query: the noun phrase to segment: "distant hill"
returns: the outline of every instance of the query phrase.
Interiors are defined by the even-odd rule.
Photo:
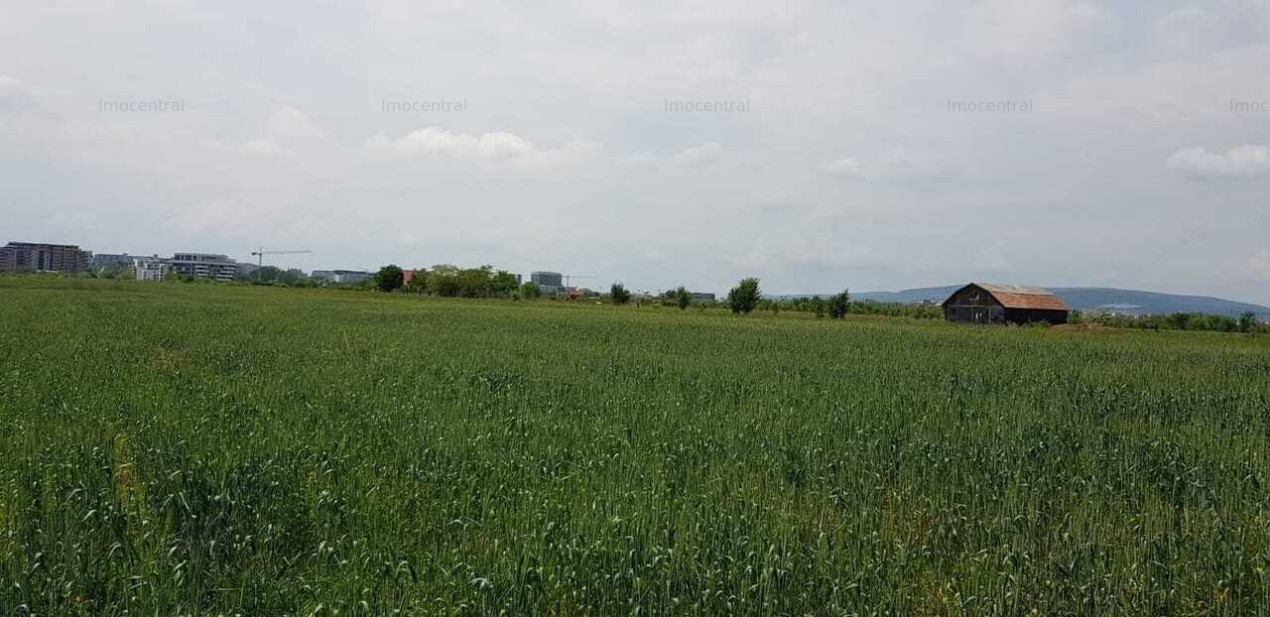
[[[1244,312],[1253,311],[1262,320],[1270,320],[1270,307],[1233,301],[1212,297],[1169,294],[1144,291],[1106,288],[1057,287],[1049,289],[1064,300],[1071,308],[1083,311],[1100,310],[1125,314],[1164,314],[1183,312],[1216,314],[1237,317]],[[852,293],[852,300],[872,300],[882,302],[917,303],[928,301],[941,302],[961,285],[912,289],[895,292],[874,292]],[[832,294],[820,294],[826,297]]]

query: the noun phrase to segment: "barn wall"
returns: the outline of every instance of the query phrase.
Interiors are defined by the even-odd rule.
[[[1007,318],[1005,309],[990,293],[976,286],[969,286],[958,291],[943,304],[946,321],[954,322],[988,324],[993,323],[1004,323]]]
[[[988,292],[976,286],[969,286],[960,290],[945,302],[945,305],[964,306],[1000,306],[1000,303]]]
[[[944,308],[946,321],[955,322],[988,324],[993,323],[1004,323],[1006,319],[1006,310],[999,306],[989,306],[985,305],[973,306],[966,305],[960,306],[946,306]]]
[[[1048,322],[1056,325],[1068,323],[1068,311],[1033,309],[1006,309],[1006,321],[1014,323]]]

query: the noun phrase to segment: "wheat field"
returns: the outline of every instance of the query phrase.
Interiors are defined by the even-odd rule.
[[[799,615],[1261,615],[1270,606],[1270,337],[1206,333],[973,327],[902,318],[854,317],[834,322],[797,314],[734,316],[721,311],[576,305],[565,302],[464,301],[350,292],[27,277],[0,281],[0,615]]]

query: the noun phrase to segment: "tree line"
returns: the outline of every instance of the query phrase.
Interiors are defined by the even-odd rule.
[[[685,286],[680,286],[653,297],[637,297],[621,283],[615,283],[599,299],[616,305],[653,303],[685,310],[691,306],[702,308],[726,308],[735,314],[744,315],[757,311],[809,313],[818,318],[842,319],[848,314],[934,319],[943,318],[939,305],[851,300],[847,290],[831,296],[763,297],[757,278],[744,278],[719,301],[695,300]],[[371,279],[357,283],[333,285],[337,287],[432,295],[443,297],[536,299],[543,296],[541,288],[534,282],[520,282],[514,274],[486,265],[465,269],[448,263],[425,269],[415,269],[409,281],[405,281],[405,271],[397,265],[383,266]],[[1252,311],[1236,317],[1203,313],[1177,312],[1165,315],[1134,315],[1072,311],[1068,322],[1074,324],[1094,324],[1116,328],[1270,334],[1270,323],[1260,322]],[[319,287],[319,283],[300,270],[264,266],[234,278],[238,283],[293,287]],[[79,274],[92,278],[119,279],[133,278],[132,268],[104,267]],[[169,272],[166,280],[185,282],[214,282]]]
[[[726,308],[739,315],[766,310],[778,314],[782,311],[811,313],[817,317],[843,319],[848,314],[882,315],[929,319],[942,316],[937,307],[868,301],[852,302],[848,289],[828,297],[814,296],[787,298],[771,298],[763,296],[758,278],[744,278],[720,301],[696,300],[684,285],[668,290],[656,296],[636,296],[620,282],[613,283],[607,293],[599,296],[600,300],[616,305],[653,303],[685,310],[693,305],[702,308]],[[488,265],[471,268],[461,268],[447,263],[427,269],[415,269],[407,281],[406,271],[396,265],[383,266],[367,284],[382,292],[412,293],[448,297],[534,299],[543,296],[540,286],[532,282],[519,283],[514,275],[505,270],[497,270]]]
[[[1072,311],[1068,322],[1075,324],[1087,323],[1111,327],[1156,330],[1178,330],[1253,333],[1270,333],[1270,323],[1259,323],[1255,314],[1251,311],[1243,313],[1237,318],[1221,315],[1201,313],[1177,312],[1165,315],[1129,315],[1100,312],[1090,312]]]

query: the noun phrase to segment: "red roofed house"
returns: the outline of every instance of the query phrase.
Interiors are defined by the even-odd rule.
[[[1068,322],[1069,307],[1057,296],[1044,288],[982,283],[971,283],[957,290],[942,304],[947,321],[984,324],[1046,322],[1053,324],[1063,324]]]

